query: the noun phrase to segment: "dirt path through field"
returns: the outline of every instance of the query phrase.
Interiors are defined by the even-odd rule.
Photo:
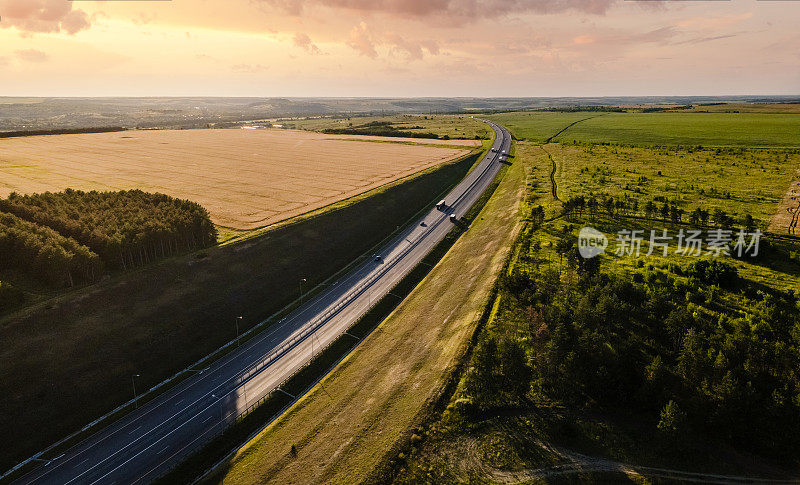
[[[547,155],[552,165],[551,171],[549,176],[551,181],[552,195],[554,199],[560,202],[564,202],[558,197],[558,192],[557,183],[555,179],[558,167],[550,152],[543,147],[552,142],[552,140],[559,136],[573,126],[584,121],[595,118],[603,115],[597,115],[595,116],[591,116],[571,123],[566,126],[553,135],[546,139],[543,144],[539,145],[539,146]]]
[[[550,152],[545,149],[543,145],[538,146],[544,151],[550,161],[552,165],[550,174],[549,175],[551,183],[551,189],[553,198],[558,201],[562,202],[558,196],[558,192],[557,183],[555,177],[557,170],[557,165]]]
[[[796,234],[797,230],[798,222],[800,222],[800,169],[796,175],[785,195],[783,200],[779,204],[776,212],[771,219],[768,228],[768,232]]]
[[[486,463],[476,438],[463,435],[453,448],[447,447],[445,451],[450,459],[454,459],[456,468],[462,477],[471,477],[480,482],[507,484],[548,482],[559,477],[568,479],[574,475],[595,474],[594,478],[600,481],[603,477],[611,483],[614,475],[598,476],[596,474],[623,474],[629,477],[665,479],[677,483],[732,484],[795,484],[797,480],[770,479],[685,471],[673,469],[635,465],[583,454],[537,439],[528,445],[540,447],[559,462],[551,466],[513,470],[504,470],[496,468]],[[523,436],[519,439],[530,440],[530,437]]]

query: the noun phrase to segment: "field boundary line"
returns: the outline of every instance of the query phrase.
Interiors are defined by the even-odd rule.
[[[543,144],[551,143],[552,140],[560,135],[567,130],[575,125],[584,121],[598,117],[603,116],[603,114],[599,114],[601,115],[596,115],[585,118],[571,123],[544,141]]]

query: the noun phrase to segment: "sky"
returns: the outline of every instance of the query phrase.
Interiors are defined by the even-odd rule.
[[[0,0],[0,96],[313,96],[378,97],[461,96],[490,97],[565,96],[800,94],[800,0],[660,1],[608,0],[111,0]]]

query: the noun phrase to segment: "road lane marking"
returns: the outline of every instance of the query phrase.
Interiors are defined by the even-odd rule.
[[[365,272],[368,276],[364,286],[352,293],[347,291],[337,299],[342,304],[342,308],[336,308],[331,311],[331,308],[336,306],[340,303],[333,303],[323,308],[321,313],[309,321],[310,325],[303,325],[295,329],[289,334],[296,336],[290,338],[294,340],[289,348],[283,349],[273,355],[264,359],[256,365],[260,366],[264,369],[278,363],[285,356],[291,355],[297,347],[297,343],[301,341],[305,341],[309,336],[313,337],[318,332],[322,333],[330,328],[329,322],[333,321],[333,317],[344,312],[350,313],[346,307],[359,300],[363,300],[363,296],[367,289],[378,283],[380,279],[387,275],[390,271],[376,271],[379,274],[369,275],[370,271]],[[216,378],[222,378],[238,387],[241,386],[234,381],[248,371],[236,371],[233,376],[227,377],[221,372],[238,362],[242,363],[243,357],[248,357],[247,353],[238,355],[232,354],[230,359],[225,359],[213,372],[222,374]],[[490,172],[487,166],[479,176],[473,177],[475,180],[465,180],[463,185],[467,185],[457,199],[458,202],[468,201],[468,199],[474,199],[476,194],[472,194],[480,181]],[[303,314],[315,311],[314,305],[319,308],[321,302],[317,302],[313,305],[309,301],[309,306],[289,321],[285,322],[286,318],[280,321],[278,327],[282,327],[300,318]],[[396,266],[401,268],[411,263],[407,260],[403,261],[411,252],[404,252],[389,266],[394,267]],[[262,344],[266,338],[275,333],[278,329],[277,327],[274,331],[268,332],[262,336],[254,340],[251,349],[255,350],[259,344]],[[199,383],[210,381],[205,379],[196,379],[183,389],[176,389],[176,395],[180,392],[185,392]],[[155,428],[149,431],[134,441],[135,442],[159,428],[177,416],[177,413],[156,425]],[[419,243],[429,235],[434,233],[433,227],[431,230],[426,232],[414,242]],[[157,409],[165,403],[159,403],[160,404],[148,410],[141,418],[148,415],[153,411]],[[208,396],[207,392],[203,397],[197,400],[182,410],[185,411],[202,399]],[[359,277],[364,272],[360,272],[345,280],[348,280]],[[122,430],[124,428],[117,430],[101,440],[102,441]],[[197,415],[180,424],[179,428],[183,426]],[[225,392],[225,395],[232,393],[235,389]],[[142,426],[141,425],[130,432],[131,434]],[[122,448],[125,449],[132,445],[132,443]],[[89,449],[95,447],[97,443],[94,443]],[[505,142],[505,135],[503,134],[503,145]],[[111,455],[116,455],[120,450]],[[107,458],[101,461],[101,463],[107,460]],[[310,332],[304,334],[308,329]],[[290,337],[286,337],[288,342]],[[334,293],[333,290],[328,293]],[[406,264],[400,265],[401,262]],[[280,354],[281,358],[277,359]],[[438,222],[435,226],[439,226]],[[353,310],[352,306],[349,310]]]

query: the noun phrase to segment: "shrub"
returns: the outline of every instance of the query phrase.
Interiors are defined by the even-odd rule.
[[[715,259],[702,259],[689,264],[686,270],[686,275],[707,284],[717,285],[723,287],[730,287],[734,285],[739,277],[736,268],[728,263]]]

